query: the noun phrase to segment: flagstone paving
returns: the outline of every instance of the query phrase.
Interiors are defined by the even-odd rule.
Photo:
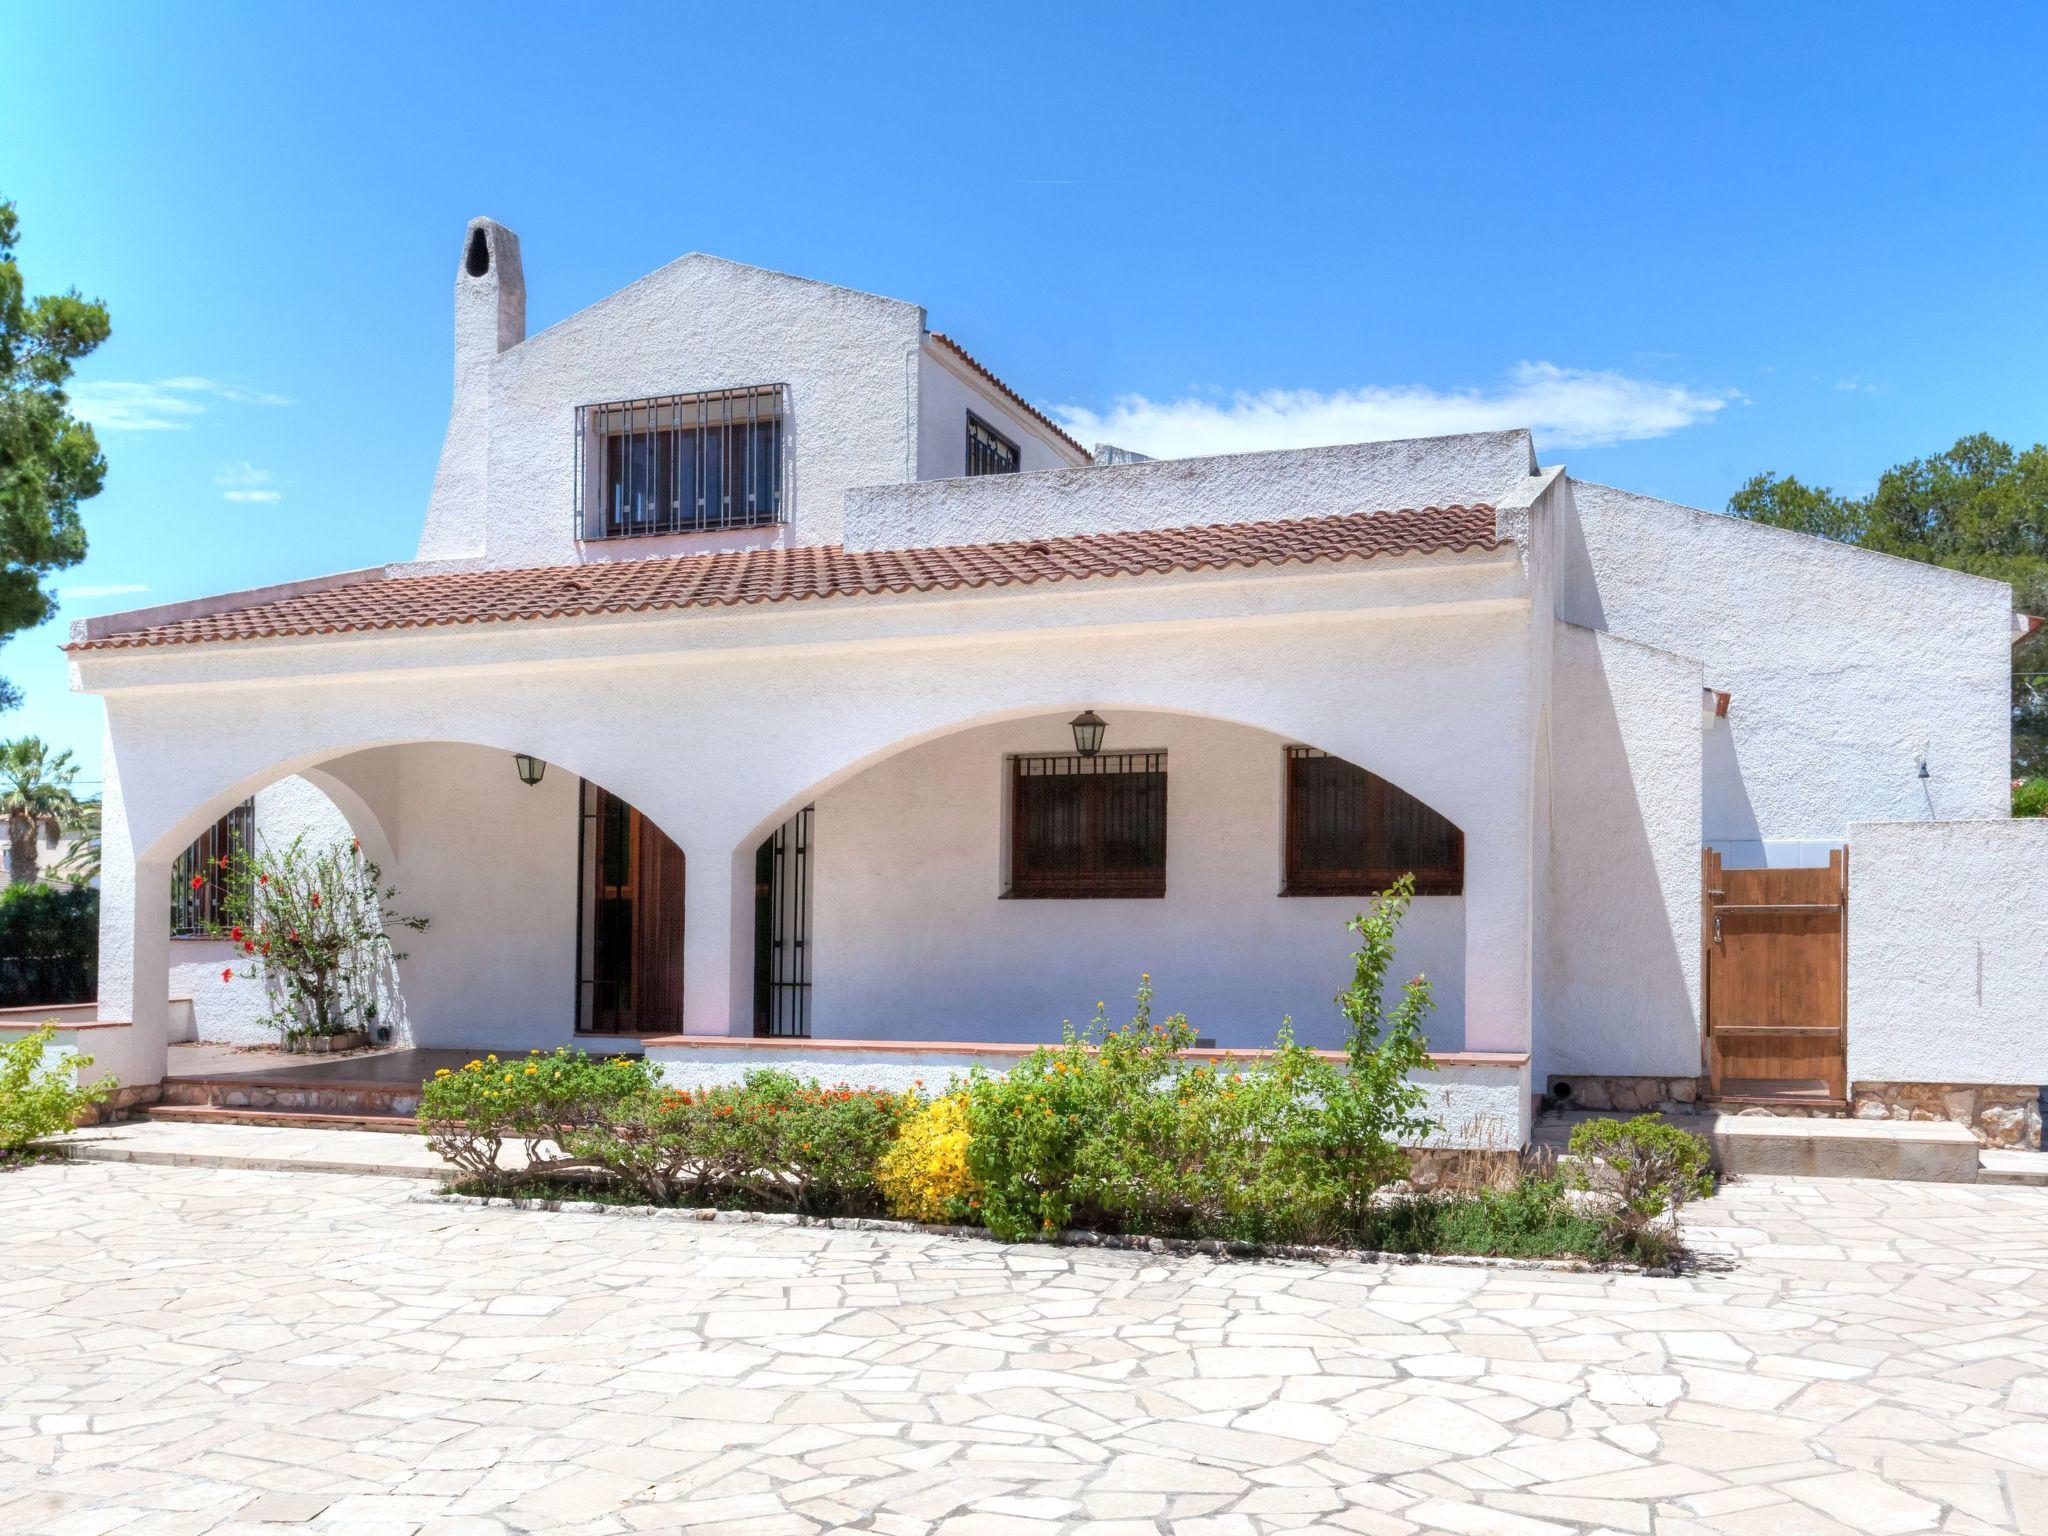
[[[0,1531],[9,1536],[344,1533],[348,1536],[489,1536],[498,1532],[881,1533],[896,1536],[1077,1532],[1222,1536],[1290,1530],[1525,1536],[1601,1531],[1679,1536],[1902,1536],[1915,1531],[2048,1533],[2048,1189],[1746,1180],[1698,1209],[1702,1270],[1674,1279],[1416,1265],[1241,1263],[867,1233],[436,1206],[405,1179],[79,1162],[0,1173]]]

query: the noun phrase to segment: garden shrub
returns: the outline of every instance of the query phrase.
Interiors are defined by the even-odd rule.
[[[970,1138],[967,1097],[956,1092],[936,1100],[910,1115],[876,1165],[876,1182],[892,1214],[904,1219],[928,1222],[964,1222],[976,1219],[981,1202],[980,1187],[969,1166],[967,1152]]]
[[[11,1161],[33,1142],[68,1131],[86,1110],[111,1096],[117,1084],[110,1076],[80,1087],[75,1081],[93,1064],[90,1055],[74,1054],[46,1061],[46,1050],[56,1033],[55,1025],[45,1025],[0,1045],[0,1162]]]
[[[96,993],[100,894],[94,889],[38,883],[0,886],[0,1007],[26,1007],[91,1001]]]
[[[1618,1252],[1646,1263],[1660,1263],[1676,1245],[1675,1228],[1679,1212],[1691,1199],[1707,1197],[1714,1191],[1710,1146],[1703,1137],[1666,1122],[1657,1114],[1643,1114],[1628,1120],[1597,1119],[1578,1124],[1570,1135],[1569,1152],[1579,1162],[1574,1181],[1583,1190],[1599,1189],[1606,1195],[1604,1225],[1611,1244]]]
[[[1342,1065],[1296,1045],[1285,1023],[1272,1054],[1232,1073],[1186,1061],[1194,1032],[1182,1015],[1153,1022],[1150,977],[1142,977],[1131,1023],[1112,1028],[1101,1005],[1087,1028],[1026,1057],[1001,1080],[978,1071],[968,1084],[968,1166],[981,1187],[981,1217],[995,1235],[1014,1241],[1077,1225],[1152,1233],[1260,1240],[1344,1240],[1366,1228],[1378,1192],[1406,1171],[1403,1142],[1433,1128],[1411,1074],[1430,1065],[1422,1024],[1432,1005],[1427,981],[1411,979],[1391,1013],[1384,1010],[1385,974],[1393,953],[1393,936],[1413,892],[1405,877],[1349,925],[1359,936],[1351,982],[1336,1000],[1348,1026]]]
[[[840,1085],[827,1088],[776,1070],[750,1071],[741,1085],[692,1090],[658,1088],[620,1103],[567,1135],[563,1145],[579,1161],[606,1169],[661,1204],[684,1200],[794,1210],[809,1214],[864,1214],[881,1209],[876,1170],[902,1123],[920,1107],[916,1096]]]
[[[266,1021],[288,1038],[331,1036],[376,1025],[383,1002],[393,995],[392,966],[406,956],[393,944],[392,929],[426,930],[427,918],[402,916],[391,906],[397,894],[355,839],[325,847],[309,846],[301,835],[280,851],[238,849],[220,860],[226,871],[225,920],[212,935],[232,942],[245,966],[244,978],[265,983],[278,1003]],[[191,877],[196,889],[207,877],[197,873]],[[232,968],[222,971],[223,983],[234,975]]]
[[[2048,817],[2048,777],[2014,778],[2011,787],[2011,816],[2016,817]]]
[[[469,1179],[486,1184],[501,1183],[507,1174],[498,1161],[507,1138],[523,1142],[533,1172],[559,1172],[585,1162],[567,1149],[572,1134],[654,1094],[659,1082],[657,1071],[639,1058],[594,1056],[565,1047],[502,1061],[493,1053],[456,1069],[441,1069],[424,1084],[416,1118],[432,1149]]]
[[[1380,1206],[1362,1239],[1372,1248],[1401,1253],[1468,1253],[1531,1258],[1576,1255],[1602,1260],[1615,1251],[1606,1224],[1575,1206],[1563,1176],[1526,1173],[1509,1185],[1456,1193],[1432,1192]]]

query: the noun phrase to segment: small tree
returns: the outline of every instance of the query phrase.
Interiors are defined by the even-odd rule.
[[[426,930],[427,918],[401,916],[392,905],[398,892],[384,883],[380,866],[362,854],[358,840],[312,849],[301,835],[280,852],[238,850],[228,858],[223,927],[215,932],[236,945],[248,968],[241,975],[265,982],[280,999],[269,1021],[288,1037],[328,1037],[375,1024],[391,964],[404,958],[391,939],[393,929]],[[222,972],[223,983],[237,974],[231,966]]]
[[[1438,1127],[1426,1111],[1427,1096],[1412,1075],[1433,1068],[1423,1024],[1434,1006],[1430,983],[1420,974],[1403,983],[1401,997],[1390,1014],[1384,1008],[1385,978],[1393,959],[1397,929],[1412,900],[1414,877],[1406,873],[1347,925],[1359,940],[1351,982],[1335,999],[1346,1021],[1346,1069],[1323,1090],[1327,1110],[1324,1149],[1348,1187],[1352,1219],[1362,1225],[1376,1191],[1406,1170],[1404,1144],[1428,1135]]]

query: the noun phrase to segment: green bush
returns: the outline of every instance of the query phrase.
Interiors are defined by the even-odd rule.
[[[2039,817],[2048,816],[2048,777],[2014,779],[2012,786],[2012,799],[2011,814],[2015,817]]]
[[[557,1173],[584,1161],[566,1150],[574,1132],[616,1115],[654,1094],[660,1084],[657,1071],[639,1058],[595,1056],[564,1048],[503,1061],[494,1054],[473,1060],[460,1069],[441,1069],[425,1083],[415,1116],[431,1147],[469,1179],[484,1184],[501,1183],[508,1175],[499,1160],[507,1139],[524,1142],[530,1170]]]
[[[1622,1121],[1603,1119],[1584,1122],[1573,1128],[1568,1151],[1579,1164],[1574,1178],[1579,1188],[1606,1194],[1604,1222],[1609,1243],[1617,1253],[1649,1263],[1659,1263],[1676,1246],[1675,1229],[1679,1213],[1689,1201],[1711,1195],[1714,1187],[1710,1146],[1704,1138],[1667,1122],[1653,1113]]]
[[[105,1100],[117,1086],[111,1076],[81,1087],[74,1083],[93,1064],[90,1055],[73,1054],[56,1061],[47,1061],[44,1053],[57,1032],[54,1026],[46,1025],[0,1045],[0,1162],[12,1160],[33,1142],[68,1131],[87,1109]]]
[[[1297,1046],[1285,1023],[1273,1052],[1239,1071],[1225,1072],[1186,1059],[1194,1034],[1184,1016],[1152,1021],[1150,976],[1142,978],[1131,1023],[1111,1028],[1101,1005],[1087,1028],[1025,1058],[1000,1079],[978,1072],[968,1086],[969,1166],[980,1188],[980,1217],[996,1236],[1015,1241],[1072,1226],[1247,1240],[1342,1241],[1365,1229],[1378,1192],[1407,1169],[1400,1143],[1432,1129],[1411,1074],[1430,1064],[1421,1026],[1432,1004],[1426,980],[1411,979],[1391,1014],[1383,1010],[1384,982],[1396,930],[1413,890],[1405,877],[1349,925],[1360,938],[1350,983],[1336,1001],[1348,1024],[1343,1065]]]
[[[96,994],[100,893],[87,887],[70,888],[38,883],[0,887],[0,1007],[25,1007],[91,1001]]]
[[[564,1146],[571,1155],[608,1171],[659,1204],[682,1201],[794,1210],[808,1214],[870,1214],[882,1210],[876,1170],[904,1122],[923,1108],[918,1096],[839,1085],[828,1088],[776,1070],[748,1072],[742,1084],[695,1091],[660,1089],[618,1104],[615,1112],[568,1134]]]
[[[1525,1174],[1510,1186],[1463,1193],[1431,1193],[1387,1203],[1375,1212],[1363,1240],[1372,1248],[1401,1253],[1464,1253],[1533,1258],[1573,1255],[1603,1260],[1615,1255],[1606,1224],[1574,1206],[1563,1178],[1553,1175]]]

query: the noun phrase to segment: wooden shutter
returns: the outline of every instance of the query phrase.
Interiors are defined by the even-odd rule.
[[[1012,760],[1012,824],[1010,896],[1061,898],[1163,897],[1165,888],[1166,812],[1165,753],[1123,753],[1091,758],[1075,756],[1018,757]]]

